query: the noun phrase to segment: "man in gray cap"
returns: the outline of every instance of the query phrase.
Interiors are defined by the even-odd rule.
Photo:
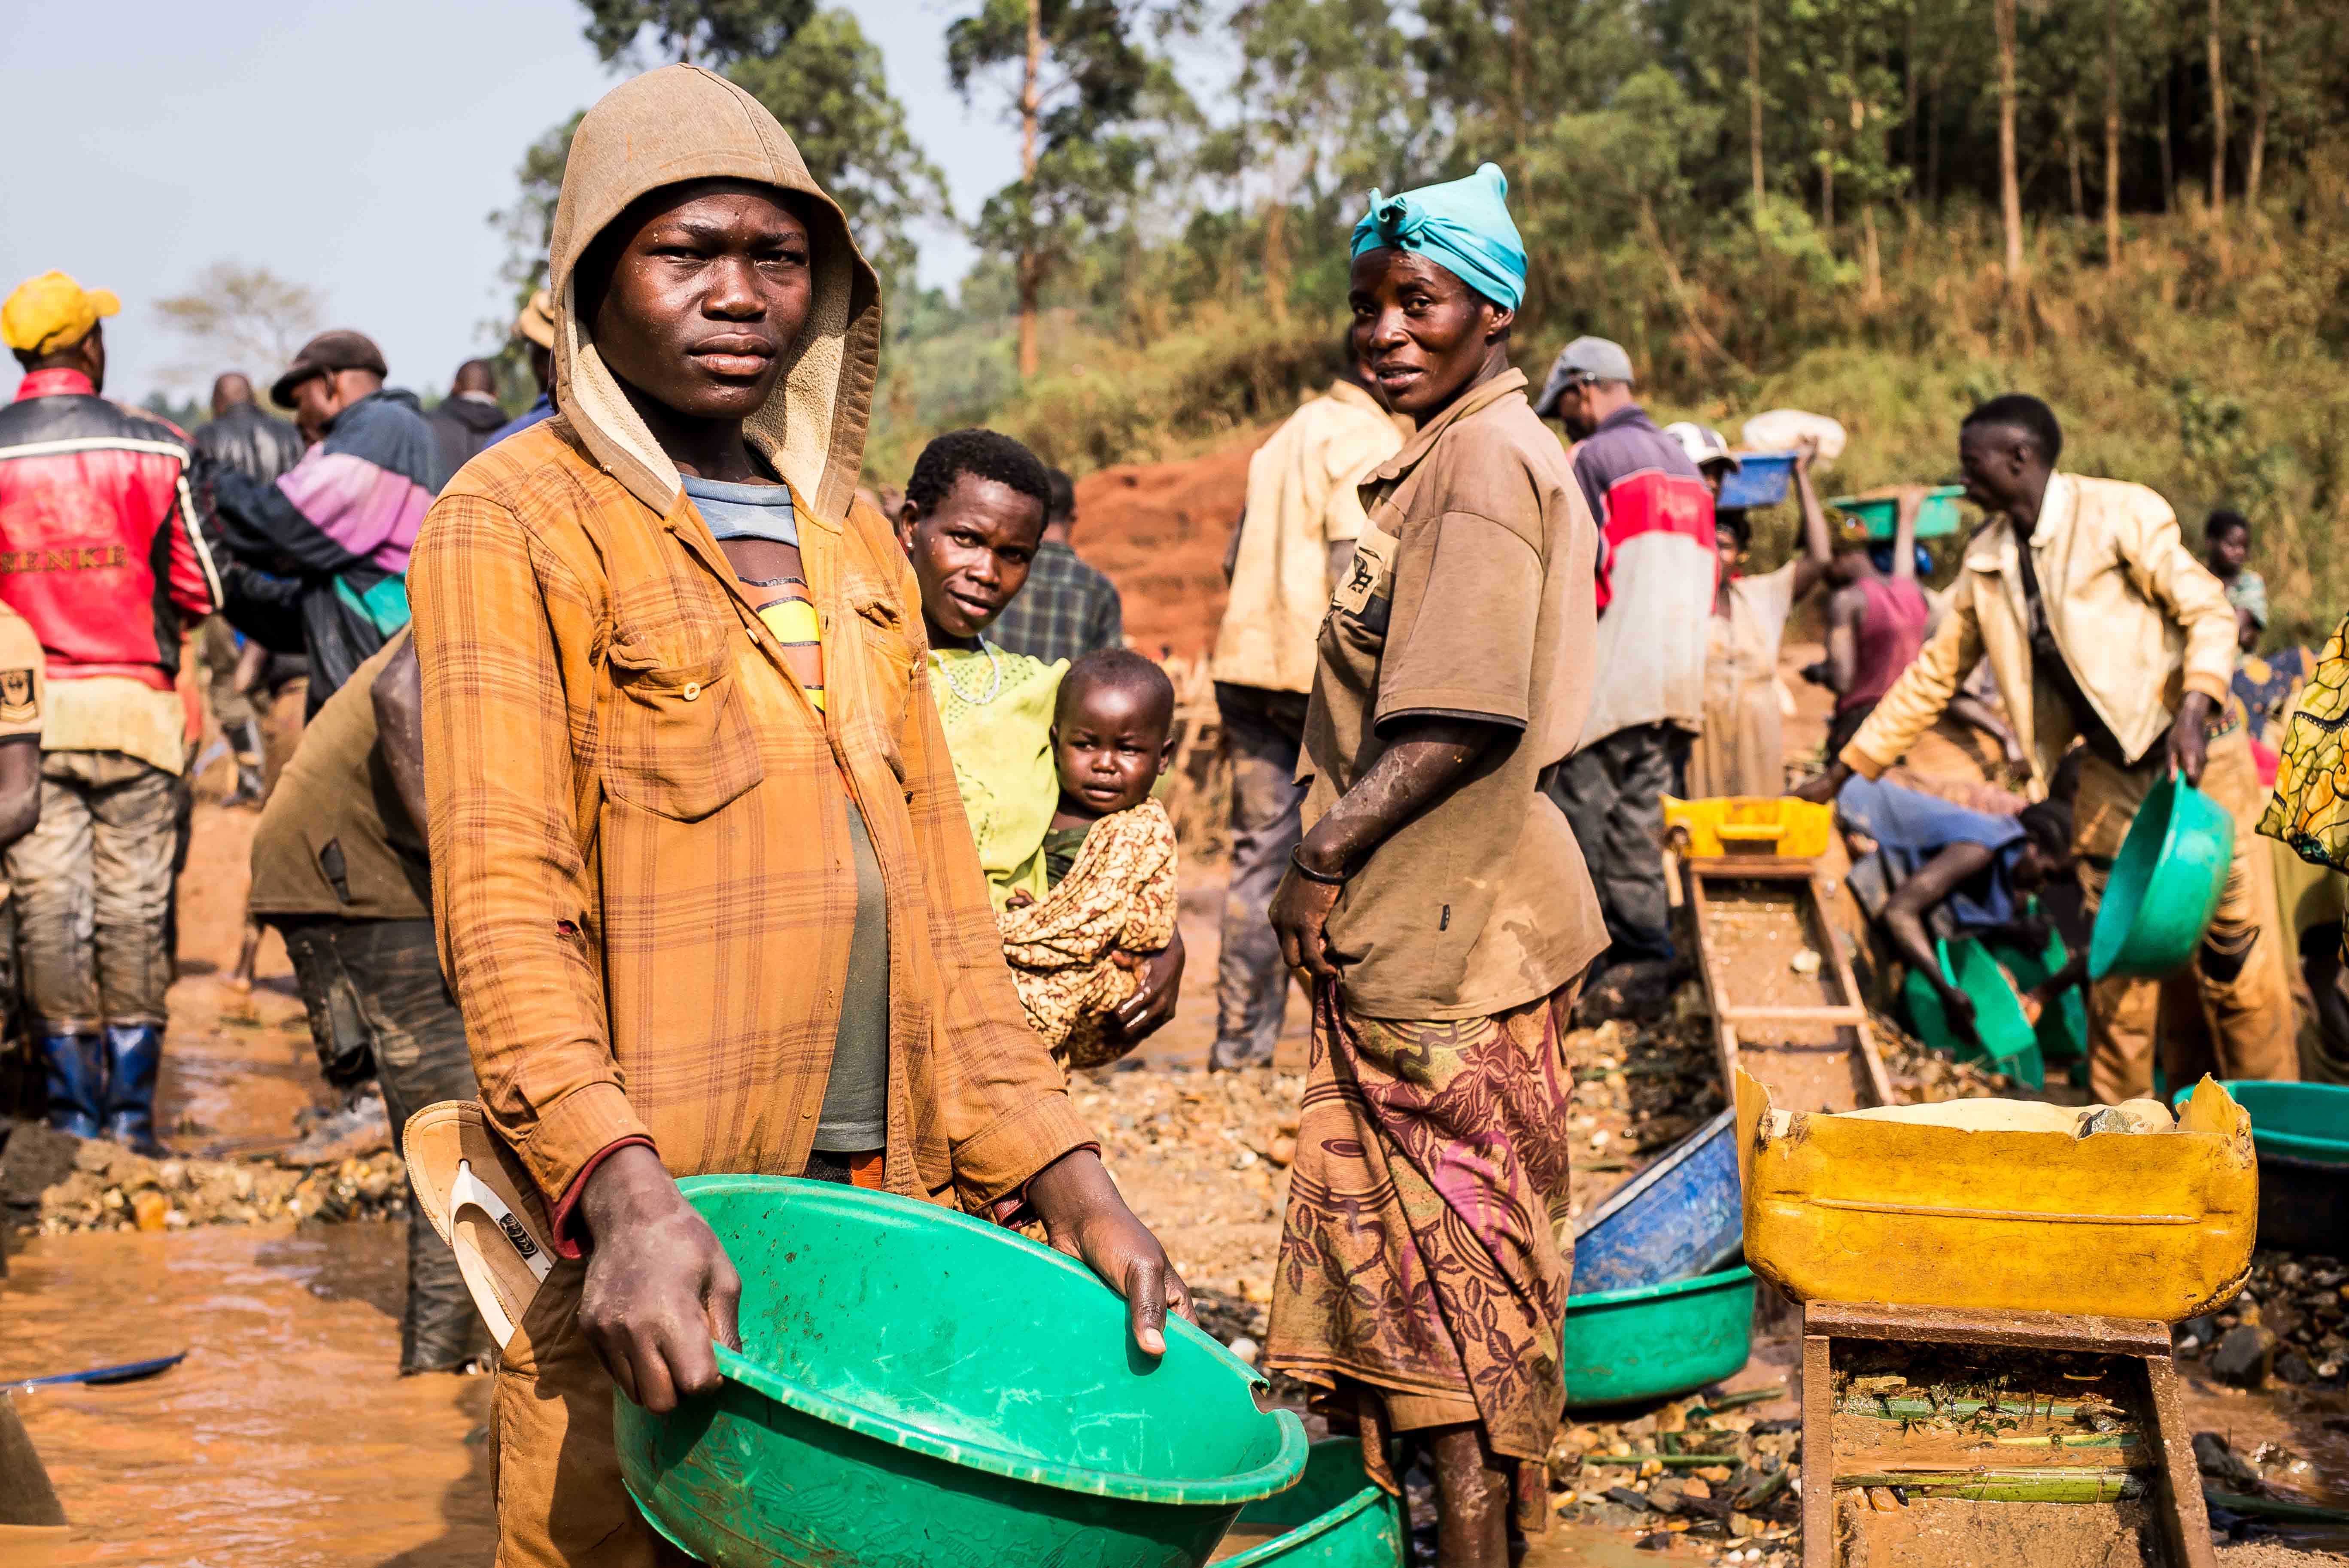
[[[405,578],[409,553],[426,510],[449,477],[434,436],[413,393],[384,386],[387,370],[379,347],[359,332],[339,330],[322,334],[305,346],[273,387],[272,396],[322,438],[294,467],[267,483],[225,467],[211,475],[211,503],[227,549],[248,565],[301,583],[300,614],[309,668],[308,715],[314,717],[332,692],[409,620]]]
[[[1552,368],[1535,411],[1558,418],[1576,445],[1574,469],[1603,535],[1597,570],[1599,685],[1577,751],[1554,771],[1547,787],[1571,824],[1599,893],[1611,939],[1606,964],[1668,965],[1674,956],[1661,853],[1661,795],[1677,787],[1694,734],[1701,728],[1708,626],[1718,567],[1713,490],[1681,445],[1659,428],[1634,399],[1630,359],[1617,343],[1586,335],[1568,345]]]

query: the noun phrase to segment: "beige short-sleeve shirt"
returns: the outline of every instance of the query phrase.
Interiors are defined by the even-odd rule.
[[[1463,397],[1362,484],[1368,524],[1323,624],[1299,777],[1310,784],[1304,817],[1314,822],[1369,769],[1405,717],[1455,717],[1490,720],[1506,731],[1457,785],[1376,848],[1350,876],[1327,924],[1348,1006],[1367,1016],[1441,1020],[1492,1015],[1537,999],[1570,982],[1607,944],[1603,920],[1583,859],[1561,812],[1538,787],[1542,770],[1565,757],[1581,730],[1593,691],[1596,529],[1562,447],[1530,411],[1522,374],[1512,371]]]
[[[1227,602],[1214,651],[1210,672],[1215,681],[1301,693],[1310,690],[1315,662],[1315,640],[1329,601],[1329,546],[1358,538],[1365,521],[1355,486],[1371,469],[1398,452],[1403,439],[1394,422],[1368,393],[1347,382],[1336,382],[1327,392],[1306,402],[1250,459],[1247,500]]]

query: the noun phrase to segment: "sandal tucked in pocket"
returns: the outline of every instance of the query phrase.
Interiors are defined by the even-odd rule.
[[[429,1105],[410,1118],[404,1131],[403,1153],[420,1206],[436,1232],[450,1245],[476,1305],[502,1349],[512,1340],[539,1287],[555,1264],[551,1219],[543,1197],[511,1148],[491,1129],[479,1102],[450,1100]]]

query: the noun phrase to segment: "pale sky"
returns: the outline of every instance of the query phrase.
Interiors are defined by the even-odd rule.
[[[0,293],[52,266],[121,295],[123,313],[108,324],[109,395],[135,402],[155,388],[157,373],[189,355],[151,309],[217,259],[258,265],[325,294],[330,325],[359,328],[382,346],[395,385],[445,387],[457,363],[496,344],[483,324],[507,304],[498,276],[504,243],[485,219],[513,197],[513,170],[527,145],[616,81],[583,40],[575,0],[404,0],[396,4],[156,0],[0,0],[0,58],[10,60],[8,149],[0,165]],[[1015,137],[986,98],[968,112],[945,78],[943,29],[977,0],[844,0],[885,55],[891,87],[966,218],[1017,170]],[[924,281],[951,284],[971,259],[958,236],[921,234]],[[0,356],[0,397],[20,378],[14,360]]]

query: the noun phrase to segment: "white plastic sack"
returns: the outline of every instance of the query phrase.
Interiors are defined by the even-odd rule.
[[[1797,409],[1781,408],[1767,411],[1745,421],[1741,431],[1746,449],[1759,451],[1785,451],[1795,449],[1807,438],[1816,443],[1816,461],[1829,465],[1839,458],[1847,443],[1847,431],[1836,419]]]

